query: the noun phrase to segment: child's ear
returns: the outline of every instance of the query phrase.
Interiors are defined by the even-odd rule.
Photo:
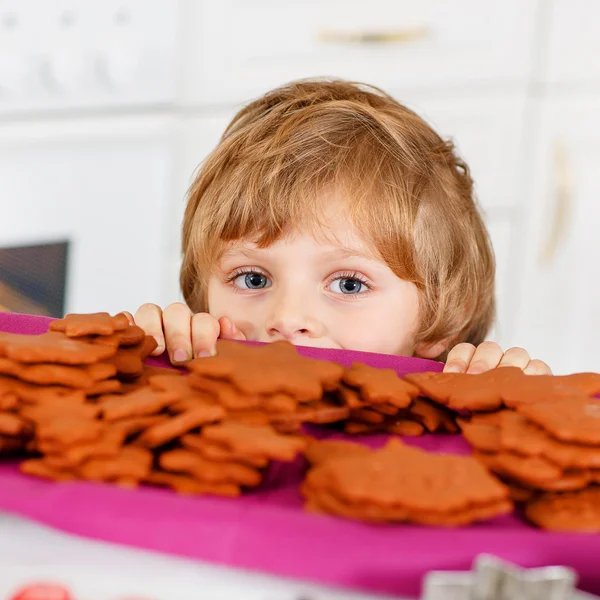
[[[427,359],[435,359],[441,356],[447,349],[449,344],[449,340],[441,340],[443,341],[433,343],[429,342],[423,342],[417,345],[414,351],[414,356]]]

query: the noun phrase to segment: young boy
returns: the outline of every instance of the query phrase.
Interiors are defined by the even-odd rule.
[[[155,355],[167,350],[174,365],[214,353],[217,338],[268,342],[284,339],[298,345],[367,351],[446,360],[446,371],[477,373],[503,365],[515,365],[532,374],[550,373],[549,367],[517,347],[503,353],[497,344],[483,341],[494,318],[494,258],[487,233],[475,201],[468,167],[455,155],[452,143],[442,140],[421,118],[376,88],[340,81],[298,81],[274,90],[243,108],[228,126],[220,142],[201,167],[190,190],[183,226],[183,261],[180,280],[187,306],[178,302],[162,309],[147,303],[136,312],[134,321],[159,341]]]

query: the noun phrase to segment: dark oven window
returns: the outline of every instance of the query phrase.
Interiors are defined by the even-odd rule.
[[[67,279],[68,241],[53,243],[6,248],[0,248],[0,311],[16,312],[60,317],[64,314],[65,294]]]

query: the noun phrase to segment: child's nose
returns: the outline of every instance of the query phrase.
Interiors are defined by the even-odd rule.
[[[293,301],[292,302],[282,299],[274,305],[269,318],[266,323],[267,334],[271,337],[291,340],[298,337],[308,337],[313,338],[321,336],[323,327],[307,305],[303,306],[301,302]]]

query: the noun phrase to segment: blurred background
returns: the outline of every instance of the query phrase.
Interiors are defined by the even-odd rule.
[[[594,0],[369,0],[25,0],[0,0],[0,308],[4,310],[55,315],[71,312],[134,310],[145,301],[165,305],[178,299],[179,231],[186,192],[194,171],[214,145],[238,107],[273,87],[299,77],[334,76],[377,84],[430,121],[443,136],[452,138],[472,169],[497,256],[498,323],[492,337],[504,346],[521,345],[560,372],[600,369],[600,201],[600,177],[595,173],[600,156],[600,40],[600,4]]]

